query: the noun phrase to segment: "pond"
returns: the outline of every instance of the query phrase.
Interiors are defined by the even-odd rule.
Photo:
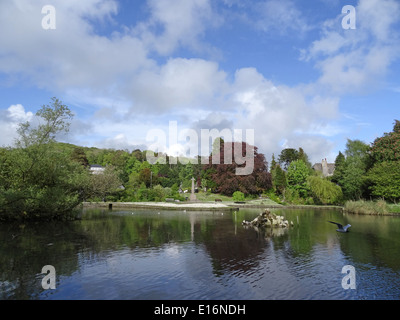
[[[140,210],[112,211],[96,209],[83,211],[82,220],[71,222],[0,224],[0,299],[150,299],[155,300],[184,299],[253,300],[276,299],[400,299],[400,217],[385,217],[350,215],[338,210],[292,209],[270,209],[275,213],[282,215],[295,224],[289,229],[257,229],[242,226],[241,221],[254,219],[263,209],[241,209],[236,212],[199,212]],[[51,282],[42,268],[49,265],[54,267],[55,276],[54,281],[55,289],[44,287]],[[335,226],[327,220],[353,225],[348,233],[338,233]],[[346,274],[345,265],[354,268]]]

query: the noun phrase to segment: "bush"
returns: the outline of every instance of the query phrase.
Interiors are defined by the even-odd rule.
[[[389,213],[389,207],[385,201],[384,200],[372,201],[358,200],[360,201],[346,201],[344,209],[348,212],[357,214],[378,215],[384,215]]]
[[[337,185],[323,178],[316,176],[309,176],[307,180],[314,202],[318,204],[329,205],[339,204],[343,198],[343,194],[341,188]]]
[[[245,197],[244,193],[240,192],[241,191],[237,191],[233,193],[233,201],[238,202],[240,202],[245,201]]]
[[[301,160],[297,160],[292,162],[289,166],[287,173],[288,189],[290,189],[297,192],[299,196],[304,198],[308,196],[309,188],[307,183],[307,179],[309,175],[309,170],[306,164]]]
[[[274,189],[270,189],[269,191],[264,194],[271,200],[279,204],[282,204],[282,202],[279,196],[275,194],[276,193],[272,190]]]

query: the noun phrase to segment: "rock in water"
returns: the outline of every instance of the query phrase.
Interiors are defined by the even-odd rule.
[[[285,228],[289,227],[289,222],[282,216],[276,215],[268,210],[265,210],[265,211],[259,214],[256,218],[249,222],[249,221],[244,220],[241,224],[247,226],[262,227],[268,227]],[[291,222],[291,225],[293,225],[293,222]]]

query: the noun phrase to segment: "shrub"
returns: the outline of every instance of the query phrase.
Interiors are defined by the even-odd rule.
[[[241,191],[237,191],[233,193],[233,201],[241,202],[245,200],[245,196],[244,193],[240,192]]]
[[[331,205],[338,204],[342,201],[343,195],[341,188],[337,185],[323,178],[316,176],[309,176],[307,180],[308,184],[309,184],[311,193],[315,203],[326,205]]]
[[[384,215],[389,213],[389,207],[385,201],[384,200],[372,201],[358,200],[360,201],[346,201],[344,209],[348,212],[357,214],[380,215]]]

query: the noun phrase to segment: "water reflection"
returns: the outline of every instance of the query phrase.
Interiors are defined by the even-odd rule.
[[[12,224],[0,224],[0,299],[274,299],[396,299],[400,297],[400,259],[398,255],[400,247],[400,219],[396,217],[379,217],[344,215],[341,211],[311,210],[293,210],[275,211],[294,223],[294,227],[287,229],[258,229],[241,227],[241,221],[253,219],[261,210],[242,210],[230,213],[158,211],[137,210],[133,211],[116,211],[88,210],[83,213],[82,220],[68,223]],[[341,287],[341,268],[348,264],[354,265],[358,273],[358,289],[346,291]],[[43,290],[40,283],[44,276],[40,273],[43,265],[53,265],[57,272],[57,290]],[[353,226],[349,234],[339,234],[327,220],[349,223]]]

